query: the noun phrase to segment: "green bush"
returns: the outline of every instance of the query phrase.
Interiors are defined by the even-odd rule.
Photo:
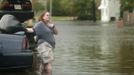
[[[92,15],[79,15],[77,19],[80,20],[92,20],[93,19]]]

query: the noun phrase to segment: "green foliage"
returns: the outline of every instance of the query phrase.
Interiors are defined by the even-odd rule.
[[[93,19],[95,15],[94,13],[95,13],[94,11],[97,11],[95,7],[94,6],[96,5],[93,5],[93,1],[96,1],[96,3],[100,0],[53,0],[53,6],[52,10],[53,12],[53,16],[74,16],[79,18],[77,19],[89,19],[87,20]],[[132,12],[134,9],[134,0],[121,0],[121,14],[123,14],[123,11],[127,11]],[[38,12],[43,11],[41,10],[45,10],[45,5],[44,7],[43,3],[38,2],[38,0],[32,0],[33,2],[33,6],[35,13]],[[51,8],[49,6],[50,2],[49,1],[51,0],[46,0],[48,1],[47,5],[47,9]],[[95,17],[99,18],[98,16],[100,15],[99,12],[97,12],[96,13],[97,16]]]
[[[120,15],[121,13],[120,17],[123,17],[123,13],[124,11],[133,12],[134,8],[134,0],[121,0],[121,10]]]
[[[60,16],[68,16],[72,15],[73,5],[73,1],[71,0],[53,0],[53,13],[54,11],[53,15]],[[49,6],[48,7],[49,9]]]
[[[37,1],[33,0],[33,10],[36,14],[37,13],[41,11],[45,10],[45,6],[41,3]]]
[[[92,12],[93,14],[93,7],[92,0],[74,0],[75,4],[74,5],[75,9],[74,10],[76,14],[74,15],[78,16],[78,19],[83,20],[91,20],[93,17]]]
[[[85,15],[78,15],[78,18],[76,19],[81,20],[93,20],[93,16],[91,15],[87,15],[83,14]]]
[[[132,12],[134,9],[134,0],[121,0],[121,11],[127,11]]]
[[[55,16],[71,16],[78,17],[78,19],[83,20],[89,20],[93,18],[93,10],[96,10],[94,9],[93,8],[93,0],[53,0],[53,3],[52,8],[53,6],[52,11],[52,15]],[[40,11],[38,9],[42,10],[43,9],[41,4],[37,4],[36,2],[35,11]],[[48,11],[50,7],[50,0],[48,0],[47,7]]]

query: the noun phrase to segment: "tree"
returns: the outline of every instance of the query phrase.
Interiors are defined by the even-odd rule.
[[[134,8],[134,0],[121,0],[121,8],[124,12],[125,11],[133,12]]]
[[[93,12],[93,7],[92,0],[74,0],[75,4],[74,5],[75,9],[74,10],[76,14],[76,16],[77,16],[79,20],[92,20],[93,19],[93,15],[92,12],[93,14],[92,10]]]
[[[96,8],[95,4],[95,0],[53,0],[53,10],[52,8],[53,12],[53,15],[56,16],[74,16],[78,17],[79,20],[94,20],[92,19],[96,20],[95,17],[95,12]],[[49,8],[49,4],[50,4],[49,2],[47,7]]]
[[[53,13],[54,11],[53,15],[64,16],[69,16],[73,14],[73,0],[53,0]],[[49,9],[49,6],[48,7]]]
[[[121,18],[123,16],[123,12],[126,11],[131,12],[129,13],[133,12],[134,8],[134,0],[121,0]]]
[[[41,11],[45,10],[45,6],[37,0],[32,0],[33,11],[36,13],[34,14],[36,14]]]

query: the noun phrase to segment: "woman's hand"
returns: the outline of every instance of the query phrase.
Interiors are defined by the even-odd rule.
[[[56,36],[58,33],[58,31],[55,25],[51,23],[47,25],[49,26],[48,27],[53,30],[53,32]]]
[[[53,24],[48,24],[48,25],[50,28],[54,28],[55,25]]]
[[[33,28],[26,28],[27,32],[34,32]]]

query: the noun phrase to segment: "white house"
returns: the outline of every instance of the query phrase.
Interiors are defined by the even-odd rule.
[[[112,17],[115,17],[113,18],[118,19],[120,15],[120,0],[101,0],[101,3],[99,7],[97,8],[101,10],[101,21],[104,22],[109,22]]]

